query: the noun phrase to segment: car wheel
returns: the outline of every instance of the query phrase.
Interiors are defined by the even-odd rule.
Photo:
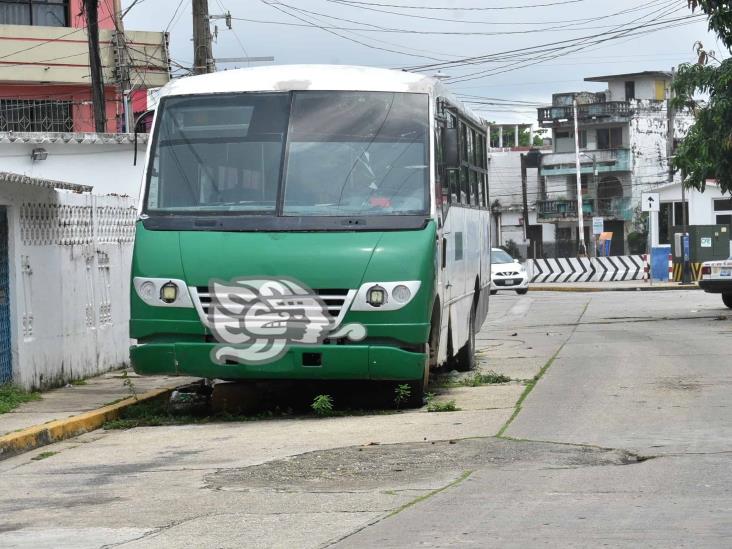
[[[516,292],[519,295],[525,295],[528,291],[528,289],[517,289]]]
[[[497,294],[497,290],[490,290],[490,295],[494,295]]]
[[[468,340],[465,345],[461,348],[456,357],[455,368],[459,371],[469,371],[475,369],[475,330],[476,306],[474,302],[471,308],[469,323],[469,333]]]
[[[729,308],[732,308],[732,293],[723,293],[722,296],[722,300],[725,305]]]

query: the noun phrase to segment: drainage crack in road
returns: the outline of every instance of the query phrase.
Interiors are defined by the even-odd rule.
[[[443,486],[439,488],[432,490],[426,494],[421,495],[397,508],[357,528],[346,534],[335,539],[331,540],[320,546],[323,549],[334,545],[341,542],[365,529],[370,527],[399,513],[430,498],[463,482],[474,472],[470,470],[466,470],[459,477]]]
[[[576,327],[581,326],[624,324],[635,323],[666,322],[690,320],[729,320],[729,318],[723,315],[705,315],[703,316],[693,316],[646,318],[640,319],[636,317],[626,319],[612,320],[612,319],[583,322],[577,321],[578,322],[552,324],[553,327]],[[529,328],[546,328],[546,325],[528,325],[523,327],[524,329]]]

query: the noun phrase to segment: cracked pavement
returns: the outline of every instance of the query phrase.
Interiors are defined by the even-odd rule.
[[[521,380],[533,379],[556,356],[509,422],[526,387],[523,382],[449,389],[440,398],[455,399],[463,411],[449,413],[403,412],[398,414],[139,428],[126,431],[98,431],[0,462],[4,490],[0,494],[0,547],[414,547],[639,546],[722,547],[732,538],[732,437],[731,390],[732,318],[716,297],[697,292],[530,293],[524,297],[493,295],[491,312],[478,337],[480,367]],[[33,461],[41,452],[59,452],[45,459]]]

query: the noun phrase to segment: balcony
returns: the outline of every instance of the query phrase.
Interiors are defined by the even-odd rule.
[[[630,221],[633,217],[633,210],[630,197],[620,197],[616,198],[583,198],[583,216],[587,218],[592,217],[603,217],[604,219]],[[577,219],[577,199],[557,199],[555,200],[537,200],[536,205],[539,222],[573,221]]]
[[[581,173],[594,174],[595,164],[598,173],[617,172],[627,172],[632,171],[632,157],[629,149],[608,149],[604,150],[584,150],[580,152]],[[552,153],[543,155],[541,162],[541,176],[571,175],[576,173],[575,152],[567,153]]]
[[[613,102],[603,102],[584,104],[578,105],[578,122],[584,124],[596,122],[603,123],[627,120],[634,112],[629,103],[624,101],[617,101]],[[551,127],[560,126],[564,123],[568,123],[574,119],[573,105],[567,105],[563,106],[555,106],[538,108],[538,120],[541,127]]]

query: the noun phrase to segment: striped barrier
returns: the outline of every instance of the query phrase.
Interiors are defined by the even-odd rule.
[[[532,283],[583,282],[593,282],[639,280],[644,280],[645,269],[643,256],[639,255],[631,256],[618,256],[586,258],[528,259],[526,265]]]
[[[689,262],[691,274],[691,281],[693,282],[698,281],[701,277],[702,262]],[[672,280],[676,282],[681,282],[683,277],[683,265],[682,261],[677,263],[673,263],[673,276]]]

